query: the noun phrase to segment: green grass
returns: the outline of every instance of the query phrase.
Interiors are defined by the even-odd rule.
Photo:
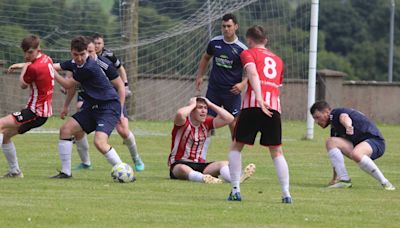
[[[37,134],[31,133],[15,138],[19,161],[25,175],[23,179],[0,179],[0,227],[173,227],[263,227],[268,226],[283,227],[327,227],[356,227],[371,226],[392,227],[400,223],[400,197],[399,190],[392,192],[385,191],[373,178],[362,172],[354,162],[346,160],[346,164],[353,181],[353,188],[330,190],[325,187],[331,176],[331,168],[324,147],[324,140],[328,135],[328,130],[315,129],[315,139],[310,141],[301,140],[305,130],[305,122],[284,122],[284,151],[289,165],[291,182],[291,191],[294,201],[293,205],[284,205],[280,203],[280,189],[271,159],[265,148],[258,146],[247,147],[243,152],[244,165],[250,162],[256,163],[257,171],[251,179],[242,185],[243,202],[231,202],[225,201],[231,188],[229,184],[209,185],[184,181],[169,180],[167,162],[170,145],[170,131],[173,123],[140,121],[129,123],[136,136],[139,150],[146,165],[145,171],[137,174],[136,183],[122,184],[112,182],[110,175],[111,167],[95,148],[91,144],[90,152],[94,169],[89,171],[74,171],[72,180],[54,180],[47,177],[55,174],[60,165],[57,149],[58,135],[46,133]],[[379,125],[387,140],[387,150],[385,155],[376,162],[386,176],[395,186],[400,187],[399,172],[400,157],[399,126],[389,125]],[[226,160],[229,143],[229,130],[225,128],[217,131],[217,135],[213,137],[208,156],[210,160]],[[132,163],[128,152],[118,135],[112,135],[110,141],[125,162]],[[57,119],[51,118],[45,127],[56,129],[63,123]],[[5,171],[7,167],[6,159],[1,155],[0,162],[0,170]],[[73,165],[78,164],[78,157],[74,148],[73,157]]]

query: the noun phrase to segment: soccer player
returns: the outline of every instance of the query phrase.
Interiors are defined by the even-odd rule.
[[[172,131],[172,135],[171,152],[168,159],[168,164],[170,168],[170,178],[213,184],[222,182],[218,177],[220,174],[225,181],[230,182],[230,175],[227,161],[223,161],[207,162],[202,154],[205,141],[209,134],[210,129],[222,127],[233,121],[234,117],[227,111],[211,102],[207,98],[199,97],[192,97],[188,105],[178,109],[174,121],[174,127]],[[244,171],[240,181],[248,179],[255,171],[255,164],[249,164]],[[212,109],[218,115],[215,117],[207,116],[208,109]]]
[[[52,114],[52,97],[54,89],[54,76],[53,63],[51,58],[41,52],[40,43],[40,38],[35,35],[29,35],[22,40],[21,47],[24,53],[25,63],[20,75],[20,87],[23,89],[30,87],[31,90],[29,99],[26,107],[19,112],[15,112],[0,119],[0,144],[8,162],[9,168],[8,172],[2,177],[9,178],[22,178],[23,174],[19,166],[15,146],[11,140],[12,137],[18,134],[23,134],[31,129],[42,126]],[[9,68],[9,72],[13,72],[14,68]]]
[[[123,140],[123,143],[127,146],[130,153],[135,166],[135,171],[143,171],[145,167],[144,163],[142,161],[138,151],[134,134],[130,131],[129,127],[129,123],[127,115],[126,107],[124,105],[123,110],[123,116],[118,123],[116,127],[116,130]],[[89,154],[89,148],[86,135],[83,131],[74,136],[76,141],[77,149],[82,162],[76,169],[91,169],[91,164]],[[89,39],[88,52],[89,56],[95,60],[105,73],[110,80],[114,79],[118,74],[113,65],[108,59],[102,56],[97,56],[93,40]],[[61,117],[65,116],[68,112],[68,107],[72,99],[75,94],[75,87],[70,88],[72,89],[67,90],[67,95],[65,100]],[[79,110],[84,100],[84,90],[80,89],[78,93],[78,100],[77,105]],[[60,69],[58,66],[56,69]]]
[[[61,68],[73,72],[73,78],[64,78],[55,71],[55,78],[57,82],[67,89],[75,86],[80,83],[85,92],[84,102],[80,112],[75,113],[72,117],[66,121],[60,129],[59,152],[62,167],[60,173],[51,178],[72,178],[71,168],[72,136],[79,132],[85,131],[88,134],[95,130],[94,143],[96,147],[106,158],[109,163],[113,166],[122,162],[115,149],[108,144],[108,138],[122,116],[121,112],[125,97],[124,88],[117,91],[113,88],[123,88],[123,83],[120,77],[117,74],[114,79],[109,80],[103,71],[95,60],[89,57],[87,47],[89,42],[88,39],[82,36],[78,36],[71,40],[71,52],[72,60],[64,62],[60,64]]]
[[[131,90],[130,92],[127,76],[126,71],[120,60],[117,58],[111,50],[105,48],[104,39],[102,35],[98,33],[94,33],[96,34],[93,34],[92,38],[94,41],[96,52],[99,56],[103,56],[110,60],[118,70],[118,72],[124,83],[125,87],[125,93],[127,97],[130,97],[132,94]]]
[[[247,84],[247,77],[243,77],[243,70],[240,58],[241,52],[248,48],[237,38],[236,33],[238,27],[237,20],[234,15],[229,13],[222,17],[222,21],[221,28],[223,35],[214,37],[208,44],[206,52],[203,55],[200,61],[196,78],[196,89],[200,92],[202,88],[204,74],[210,59],[213,58],[212,63],[212,67],[208,83],[208,86],[206,96],[210,101],[219,106],[222,106],[236,118],[239,114],[241,102],[241,92]],[[229,124],[230,131],[233,136],[236,119]],[[216,114],[213,110],[209,110],[209,115],[216,117]]]
[[[381,133],[374,123],[369,120],[364,114],[356,110],[347,108],[339,108],[331,109],[330,105],[324,101],[319,101],[311,106],[310,111],[315,121],[320,127],[325,128],[331,125],[331,136],[326,141],[326,147],[333,169],[333,176],[329,188],[348,188],[353,187],[344,162],[343,154],[357,163],[362,170],[373,177],[387,190],[395,190],[395,188],[384,176],[373,160],[377,159],[383,155],[385,150],[385,141]]]
[[[245,144],[253,145],[258,132],[261,132],[260,144],[269,148],[270,154],[274,164],[281,187],[282,193],[282,203],[292,203],[292,199],[289,190],[289,171],[287,163],[283,154],[281,143],[281,119],[280,115],[281,109],[279,96],[280,92],[279,87],[282,85],[284,68],[281,58],[266,48],[267,40],[266,32],[263,27],[257,25],[249,28],[246,33],[246,40],[250,49],[243,51],[240,56],[242,61],[245,73],[249,79],[249,84],[245,93],[242,105],[242,109],[237,122],[234,137],[229,154],[229,167],[230,169],[232,190],[228,198],[229,201],[241,201],[240,186],[241,156],[241,152]]]

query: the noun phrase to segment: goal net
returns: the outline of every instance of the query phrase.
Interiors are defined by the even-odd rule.
[[[77,0],[66,1],[44,0],[1,0],[0,5],[0,67],[2,68],[0,82],[0,96],[5,99],[0,100],[0,110],[3,114],[19,110],[26,101],[27,93],[18,89],[18,74],[5,74],[4,70],[13,63],[22,61],[22,52],[19,47],[21,39],[29,33],[38,34],[42,40],[42,50],[58,62],[70,59],[69,46],[71,38],[77,35],[90,35],[96,32],[104,34],[106,47],[114,51],[117,57],[121,59],[127,71],[130,88],[133,92],[133,96],[127,99],[128,113],[132,119],[171,119],[177,108],[187,103],[190,97],[196,95],[195,86],[195,77],[199,61],[206,48],[208,41],[213,37],[221,34],[220,24],[222,15],[232,13],[237,16],[239,25],[238,37],[244,42],[244,34],[248,27],[257,24],[264,26],[267,30],[269,41],[268,47],[283,58],[285,65],[285,79],[303,79],[307,78],[310,2],[303,0],[144,0]],[[54,114],[59,113],[64,97],[57,90],[54,96]],[[202,94],[205,94],[208,76],[206,76]]]

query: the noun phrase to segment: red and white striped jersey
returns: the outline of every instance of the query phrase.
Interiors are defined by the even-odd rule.
[[[27,68],[26,72],[23,76],[23,80],[26,84],[30,85],[31,90],[31,94],[27,104],[25,108],[28,108],[38,116],[43,117],[50,117],[52,114],[52,98],[54,90],[54,74],[53,63],[52,59],[45,54],[41,53],[39,57],[34,60]]]
[[[172,135],[171,152],[168,159],[168,166],[179,160],[184,160],[194,162],[204,163],[205,161],[202,157],[203,148],[208,134],[210,130],[214,128],[213,123],[214,117],[207,117],[204,123],[198,126],[194,126],[190,120],[188,116],[184,125],[180,126],[175,125],[172,131]]]
[[[251,48],[242,52],[240,56],[244,68],[250,64],[255,64],[258,74],[260,80],[261,92],[263,99],[267,104],[269,106],[276,111],[281,112],[280,100],[279,95],[280,95],[280,91],[279,87],[282,85],[283,81],[284,66],[283,62],[280,57],[276,55],[267,49],[263,48]],[[246,108],[255,107],[261,107],[256,100],[255,93],[249,82],[242,104],[242,109]]]

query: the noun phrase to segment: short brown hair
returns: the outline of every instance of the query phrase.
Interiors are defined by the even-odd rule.
[[[21,47],[25,53],[27,51],[31,48],[34,49],[38,49],[40,46],[40,38],[38,36],[31,34],[30,34],[22,40],[21,45]]]
[[[99,33],[94,33],[91,37],[93,40],[101,38],[104,39],[103,35]]]
[[[266,32],[264,28],[262,26],[258,25],[254,25],[247,30],[246,35],[247,38],[251,38],[253,40],[258,44],[261,44],[266,42],[267,38]]]
[[[330,105],[325,101],[319,101],[315,102],[312,106],[311,105],[310,112],[312,116],[316,111],[320,111],[319,112],[326,110],[324,109],[330,109]]]
[[[87,50],[87,45],[88,47],[89,42],[87,38],[83,36],[76,36],[78,37],[74,37],[71,41],[71,50],[75,49],[76,50],[79,52],[86,50]]]
[[[237,20],[235,15],[231,13],[229,13],[224,15],[223,14],[222,20],[226,22],[230,20],[232,20],[234,24],[237,24]]]

